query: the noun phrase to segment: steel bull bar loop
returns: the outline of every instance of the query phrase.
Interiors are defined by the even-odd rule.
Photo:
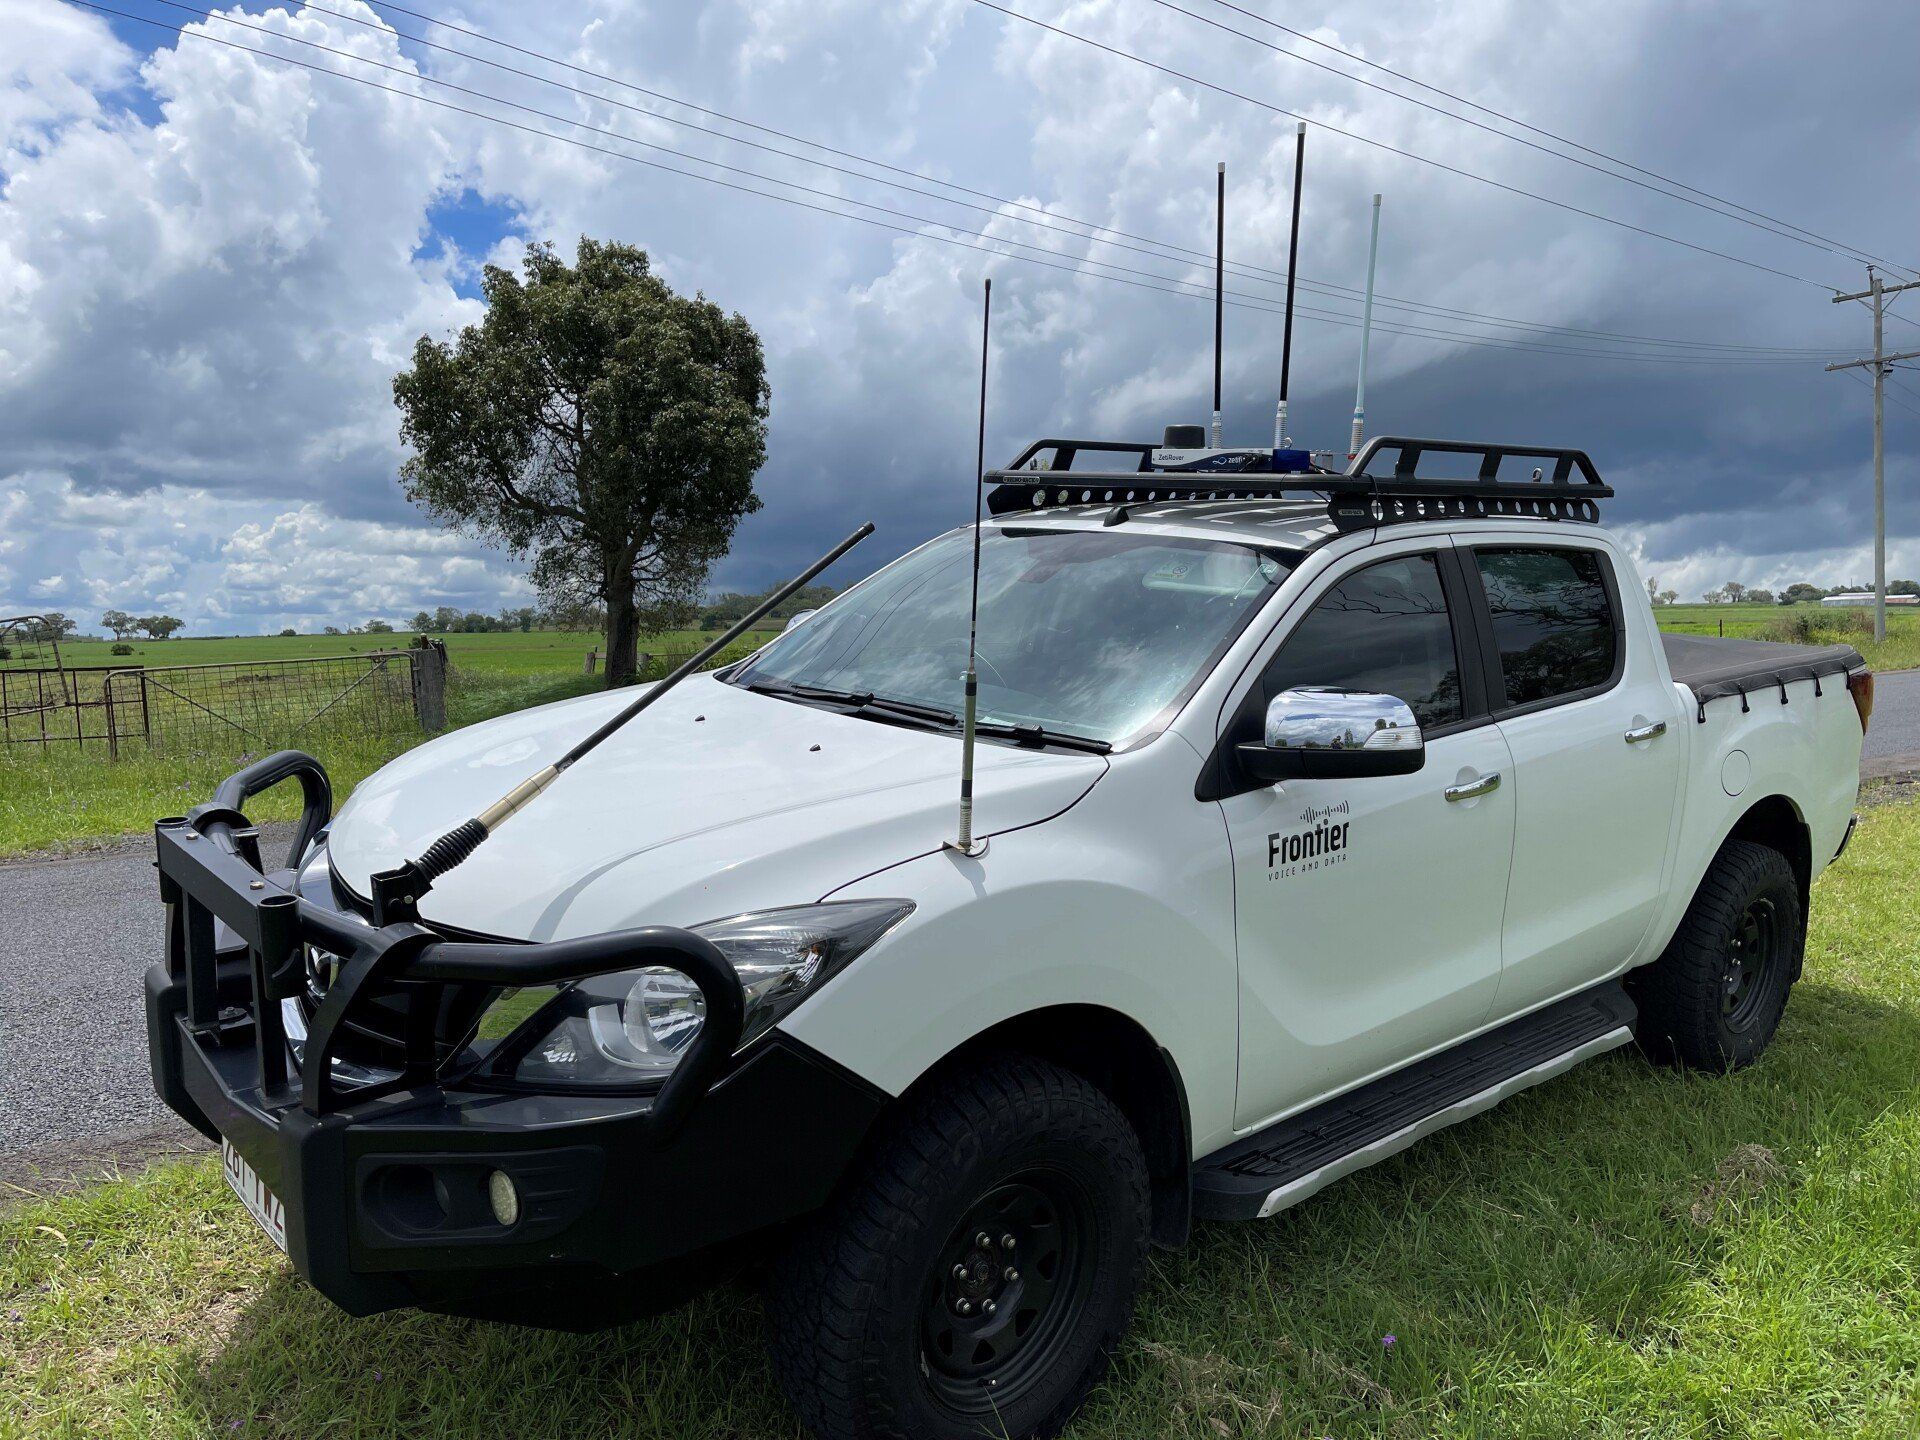
[[[709,940],[682,929],[660,926],[540,943],[451,941],[412,921],[377,927],[299,896],[293,867],[331,816],[331,791],[324,770],[312,756],[289,750],[266,758],[223,781],[211,804],[155,825],[161,896],[167,907],[166,971],[185,987],[184,1025],[189,1043],[235,1041],[250,1028],[264,1109],[299,1107],[312,1117],[434,1083],[441,1061],[434,1026],[449,988],[490,989],[561,983],[649,965],[677,970],[693,980],[706,1000],[706,1022],[653,1101],[647,1132],[656,1145],[670,1139],[728,1064],[743,1031],[745,998],[733,966]],[[405,1006],[403,1064],[392,1078],[343,1090],[334,1075],[333,1054],[358,1007],[376,995],[401,998]],[[262,872],[257,832],[240,808],[247,798],[290,778],[301,781],[306,803],[288,870]],[[281,1002],[302,993],[306,945],[328,953],[342,962],[308,1028],[296,1085],[290,1076]],[[220,945],[217,920],[235,943]]]

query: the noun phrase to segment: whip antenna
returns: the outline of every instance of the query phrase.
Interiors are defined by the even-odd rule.
[[[370,877],[376,925],[416,920],[418,901],[436,879],[463,863],[497,829],[553,784],[561,774],[637,716],[875,530],[869,521],[766,599],[742,619],[551,764],[527,778],[481,812],[434,841],[419,858]]]
[[[1279,398],[1276,414],[1274,445],[1275,449],[1288,448],[1288,402],[1294,310],[1295,278],[1297,263],[1306,124],[1302,121],[1297,128],[1296,153],[1283,334],[1283,349]]]
[[[970,857],[985,853],[986,842],[973,837],[973,790],[978,688],[976,665],[981,534],[981,506],[984,487],[984,433],[986,412],[991,302],[991,280],[989,276],[983,286],[982,351],[974,503],[974,520],[968,654],[964,686],[965,699],[962,742],[962,763],[958,836],[946,846]]]
[[[1218,163],[1216,203],[1216,288],[1214,310],[1212,448],[1221,449],[1223,432],[1222,377],[1224,276],[1224,237],[1225,165],[1224,161]]]
[[[1362,321],[1358,376],[1350,439],[1349,461],[1355,459],[1362,444],[1365,418],[1364,400],[1369,354],[1369,348],[1382,197],[1377,193],[1373,196],[1370,247]]]

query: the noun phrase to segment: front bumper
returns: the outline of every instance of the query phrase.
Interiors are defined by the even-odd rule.
[[[284,1206],[289,1256],[298,1272],[336,1303],[356,1315],[403,1306],[584,1329],[676,1304],[753,1239],[824,1204],[886,1098],[864,1082],[778,1032],[738,1057],[739,987],[724,959],[698,936],[658,928],[542,945],[454,943],[415,923],[376,928],[297,896],[290,872],[262,873],[257,842],[238,807],[251,793],[296,775],[308,788],[307,837],[325,777],[311,758],[285,752],[231,778],[209,806],[155,828],[162,897],[168,907],[167,954],[145,977],[150,1064],[160,1098],[204,1134],[229,1141]],[[664,1087],[652,1095],[527,1093],[452,1078],[434,1041],[433,1019],[477,987],[543,983],[659,963],[688,972],[708,997],[708,1025]],[[351,1089],[338,1081],[330,1052],[357,1010],[378,1000],[403,1007],[409,1019],[405,1058],[391,1079]],[[294,1067],[281,1023],[280,1004],[303,984],[302,946],[327,950],[341,962]],[[496,1222],[486,1192],[494,1171],[513,1178],[521,1210],[512,1226]]]

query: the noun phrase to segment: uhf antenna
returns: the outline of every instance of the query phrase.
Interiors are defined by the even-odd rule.
[[[482,811],[433,842],[419,858],[371,876],[376,925],[416,920],[419,898],[432,888],[432,882],[464,862],[490,835],[552,785],[560,775],[671,690],[872,532],[875,527],[869,521],[757,606],[750,613],[558,759],[526,779]]]
[[[1371,318],[1373,306],[1382,196],[1375,192],[1372,202],[1371,236],[1363,312],[1358,374],[1350,440],[1349,460],[1356,458],[1363,440],[1364,424],[1364,399],[1369,356]]]
[[[982,350],[974,503],[974,520],[968,654],[964,685],[964,707],[959,820],[957,839],[946,843],[948,848],[971,857],[985,853],[986,841],[973,838],[973,790],[978,691],[976,655],[982,520],[981,499],[984,488],[984,433],[986,413],[991,301],[991,278],[985,280],[983,289]]]
[[[1302,121],[1297,128],[1296,157],[1292,202],[1292,211],[1283,331],[1283,348],[1280,393],[1276,413],[1274,449],[1288,448],[1288,399],[1290,379],[1291,344],[1293,329],[1295,285],[1298,249],[1306,125]]]
[[[1216,287],[1214,314],[1212,446],[1216,450],[1222,447],[1223,424],[1222,397],[1223,308],[1224,288],[1224,237],[1225,165],[1223,161],[1218,163],[1216,206]]]

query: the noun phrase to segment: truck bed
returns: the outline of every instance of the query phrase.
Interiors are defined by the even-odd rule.
[[[1662,633],[1661,638],[1673,680],[1688,687],[1701,707],[1712,700],[1785,685],[1790,682],[1844,674],[1865,665],[1862,655],[1850,644],[1804,645],[1745,639]]]

